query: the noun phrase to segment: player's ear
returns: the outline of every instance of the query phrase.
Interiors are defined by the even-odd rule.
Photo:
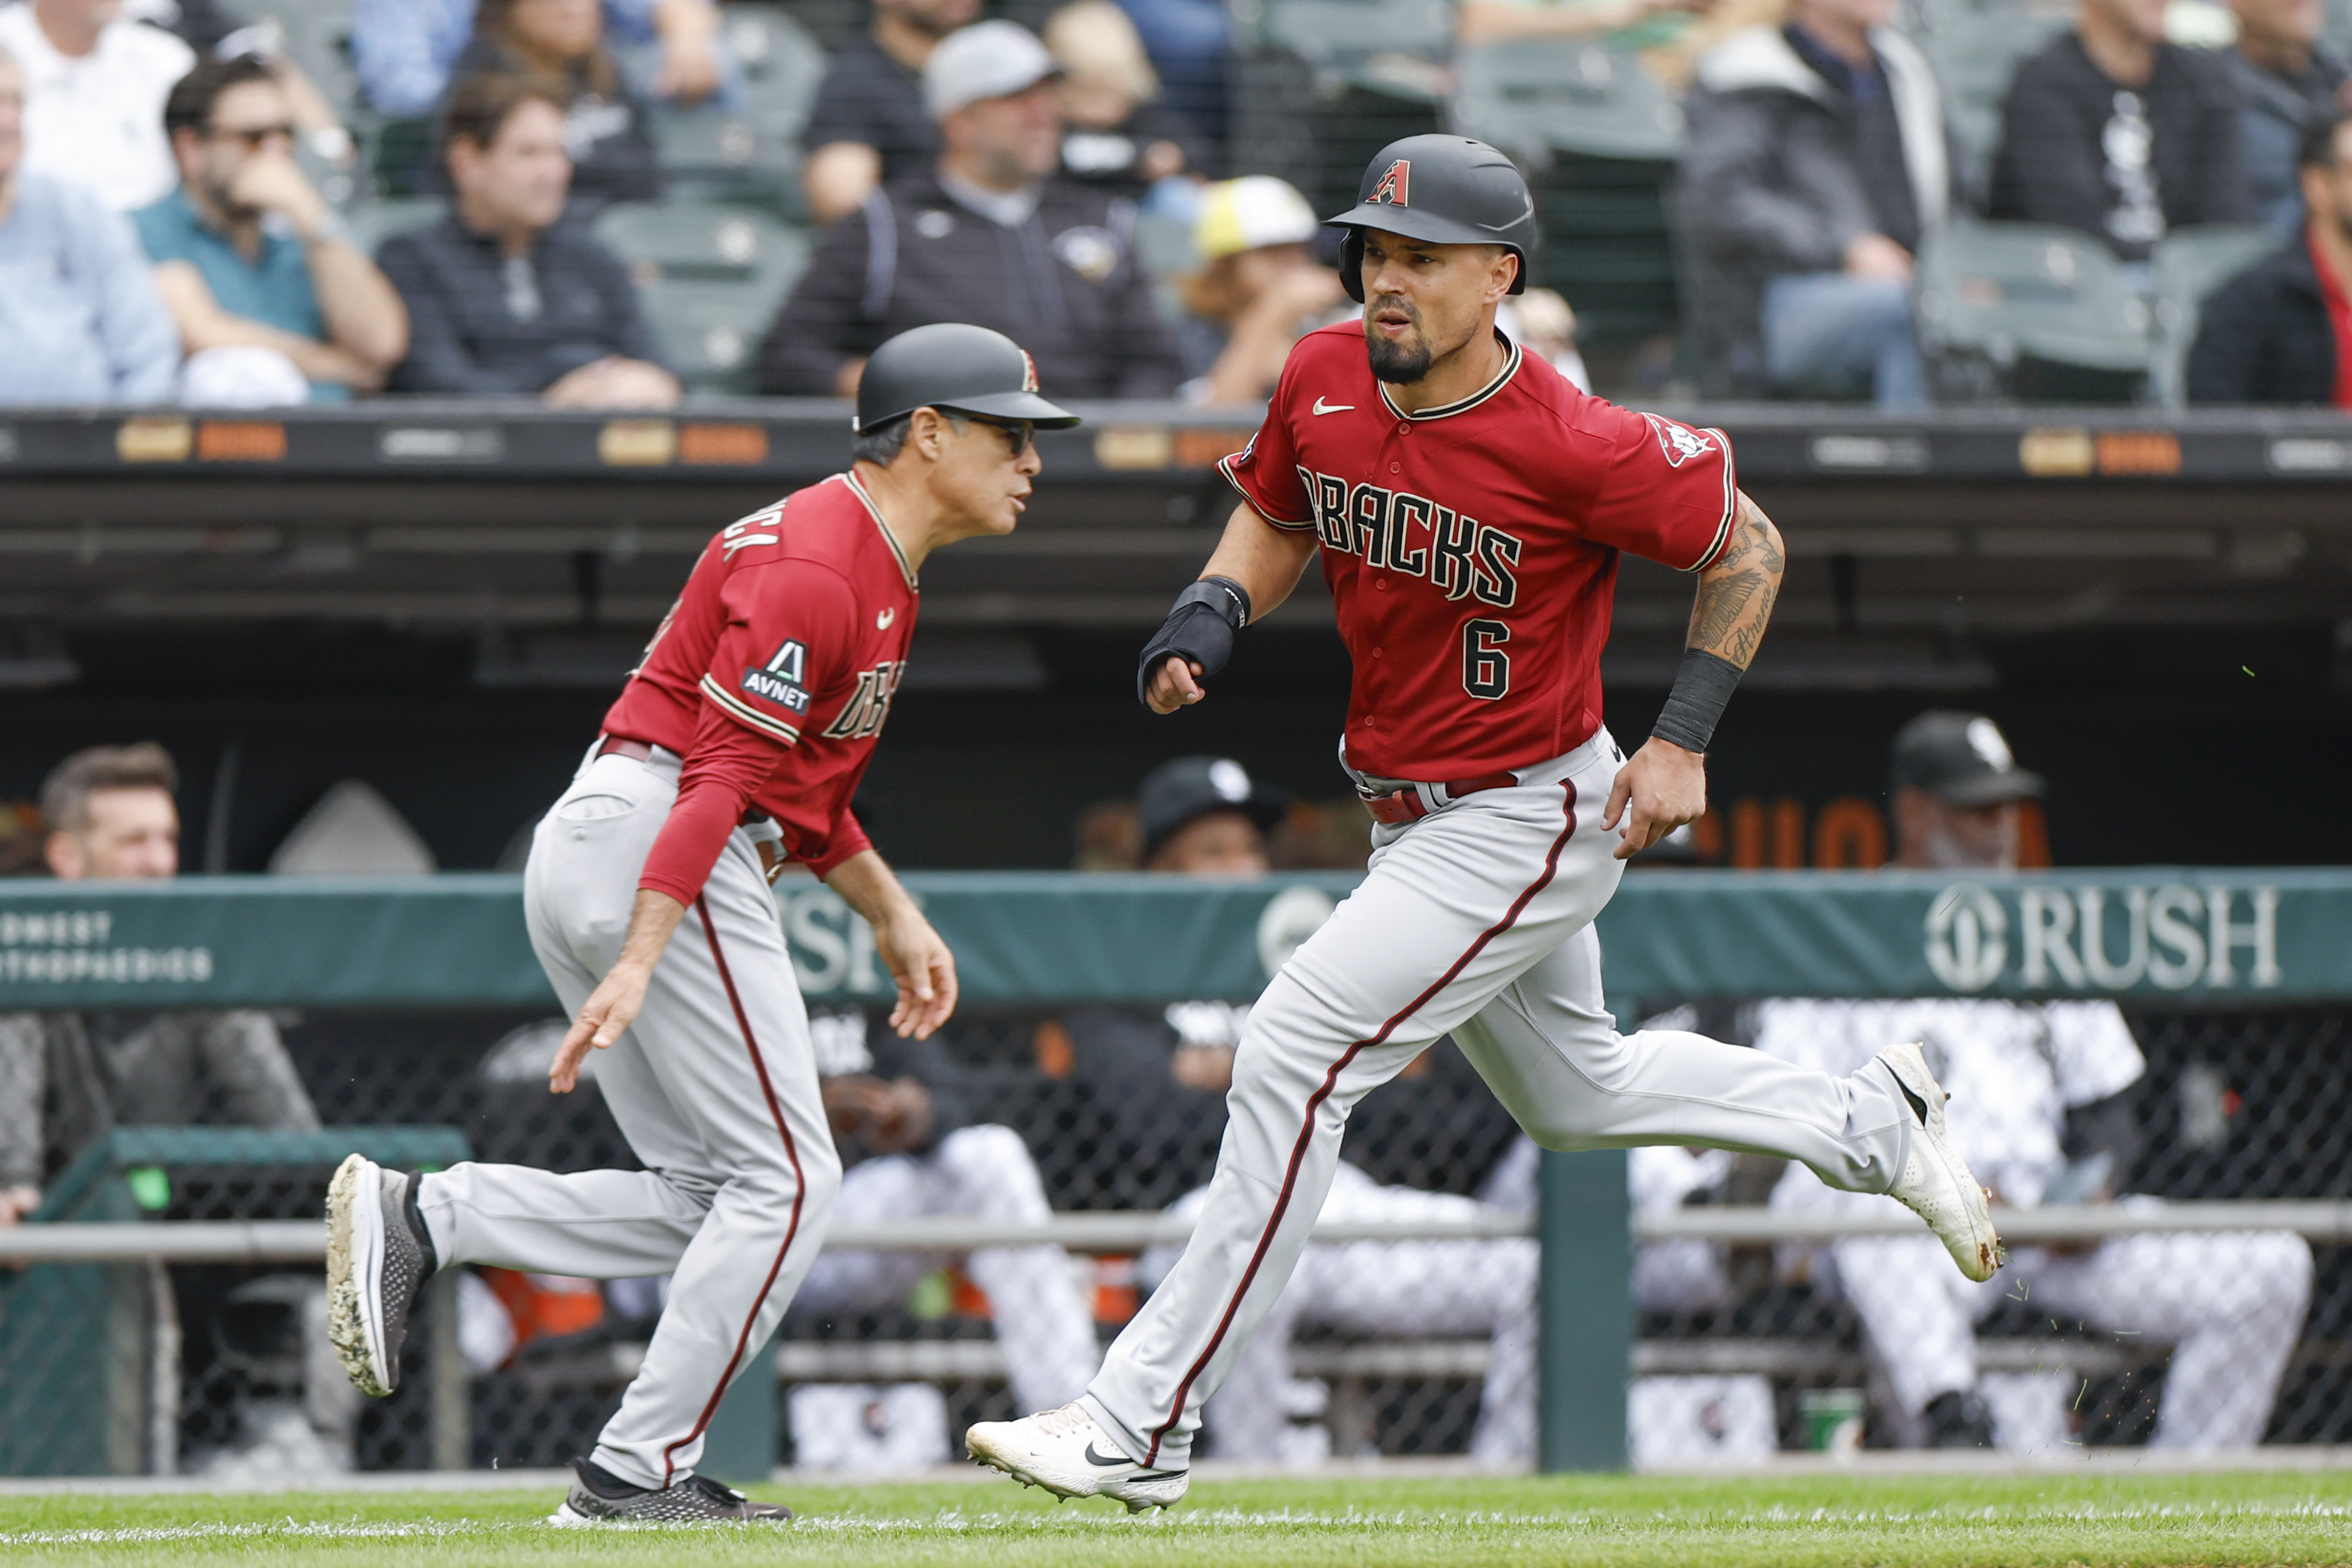
[[[913,447],[928,459],[936,462],[943,456],[951,428],[947,419],[934,408],[924,406],[918,409],[911,414],[908,444]]]
[[[1523,264],[1517,253],[1504,246],[1492,246],[1495,255],[1489,283],[1489,303],[1498,303],[1510,293]]]

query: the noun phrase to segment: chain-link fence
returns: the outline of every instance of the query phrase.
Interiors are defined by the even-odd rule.
[[[1991,1286],[1968,1291],[1924,1236],[1764,1241],[1645,1239],[1636,1246],[1633,1438],[1637,1463],[1677,1463],[1835,1445],[2339,1442],[2347,1439],[2352,1250],[2282,1233],[2154,1234],[2026,1249]],[[637,1364],[664,1299],[661,1281],[591,1283],[475,1270],[426,1301],[401,1392],[389,1401],[357,1401],[323,1348],[316,1269],[290,1264],[36,1263],[0,1276],[1,1466],[15,1472],[311,1470],[553,1464],[587,1450]],[[1534,1448],[1537,1242],[1530,1237],[1429,1239],[1453,1222],[1533,1207],[1535,1155],[1458,1052],[1444,1042],[1357,1111],[1326,1218],[1423,1238],[1317,1243],[1248,1360],[1209,1409],[1206,1453],[1262,1459],[1454,1453],[1523,1461]],[[1003,1197],[1026,1181],[1043,1212],[1190,1211],[1214,1163],[1235,1009],[1183,1006],[976,1011],[951,1024],[924,1071],[955,1132],[924,1153],[854,1159],[844,1224],[917,1212],[1015,1226],[1033,1213]],[[1034,1243],[970,1251],[830,1253],[788,1318],[778,1349],[777,1423],[786,1462],[883,1467],[946,1458],[966,1425],[1064,1396],[1097,1353],[1066,1332],[1074,1312],[1106,1343],[1172,1261],[1173,1247],[1067,1251]],[[2345,1014],[2340,1008],[2130,1010],[2124,1016],[2146,1067],[2115,1099],[2137,1142],[2104,1186],[2125,1202],[2352,1197]],[[634,1163],[600,1099],[545,1093],[546,1019],[526,1012],[279,1014],[284,1055],[327,1133],[387,1124],[461,1134],[475,1157],[575,1170]],[[51,1171],[49,1218],[310,1218],[333,1160],[295,1141],[226,1157],[215,1145],[140,1145],[124,1131],[119,1157],[79,1197]],[[1744,1204],[1803,1220],[1793,1177],[1769,1161],[1667,1148],[1632,1155],[1633,1198],[1643,1216]],[[467,1367],[458,1426],[435,1406],[436,1358]],[[1756,1010],[1716,1007],[1683,1022],[1752,1040]],[[862,1018],[820,1016],[819,1044],[856,1039]]]

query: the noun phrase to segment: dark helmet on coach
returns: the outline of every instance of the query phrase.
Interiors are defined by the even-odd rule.
[[[1009,337],[979,325],[939,323],[909,329],[887,340],[870,356],[860,379],[853,430],[865,434],[924,406],[999,421],[1026,421],[1047,429],[1078,425],[1080,418],[1042,397],[1034,360]]]
[[[1339,269],[1346,292],[1360,304],[1364,300],[1361,269],[1364,229],[1375,228],[1434,244],[1500,244],[1517,256],[1518,265],[1510,293],[1523,293],[1537,235],[1532,198],[1523,174],[1506,154],[1486,142],[1454,135],[1429,133],[1402,139],[1382,149],[1366,167],[1356,206],[1325,222],[1347,229]]]

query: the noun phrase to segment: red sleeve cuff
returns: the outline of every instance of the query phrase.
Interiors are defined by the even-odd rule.
[[[848,859],[872,848],[870,840],[854,814],[845,808],[836,819],[822,853],[806,859],[805,862],[821,881]]]
[[[678,793],[640,875],[639,889],[658,892],[689,904],[698,896],[728,838],[741,819],[746,802],[780,764],[788,747],[772,737],[737,724],[707,701],[703,706],[697,735],[682,768]]]

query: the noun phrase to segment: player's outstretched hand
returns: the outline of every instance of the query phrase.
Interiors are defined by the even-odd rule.
[[[551,1065],[549,1076],[552,1092],[569,1093],[577,1084],[580,1070],[590,1049],[607,1049],[627,1029],[642,1008],[651,972],[623,961],[615,965],[591,996],[570,1028]]]
[[[1706,811],[1706,784],[1703,756],[1654,737],[1621,768],[1612,786],[1602,819],[1603,828],[1618,828],[1622,818],[1621,842],[1612,856],[1625,861],[1676,829],[1700,818]]]
[[[1206,696],[1205,689],[1200,683],[1202,673],[1200,665],[1171,654],[1153,676],[1146,697],[1154,714],[1167,715],[1181,706],[1198,703]]]
[[[910,906],[875,928],[877,949],[895,978],[898,995],[888,1022],[899,1036],[926,1039],[952,1015],[958,998],[959,988],[952,953],[928,921]]]

